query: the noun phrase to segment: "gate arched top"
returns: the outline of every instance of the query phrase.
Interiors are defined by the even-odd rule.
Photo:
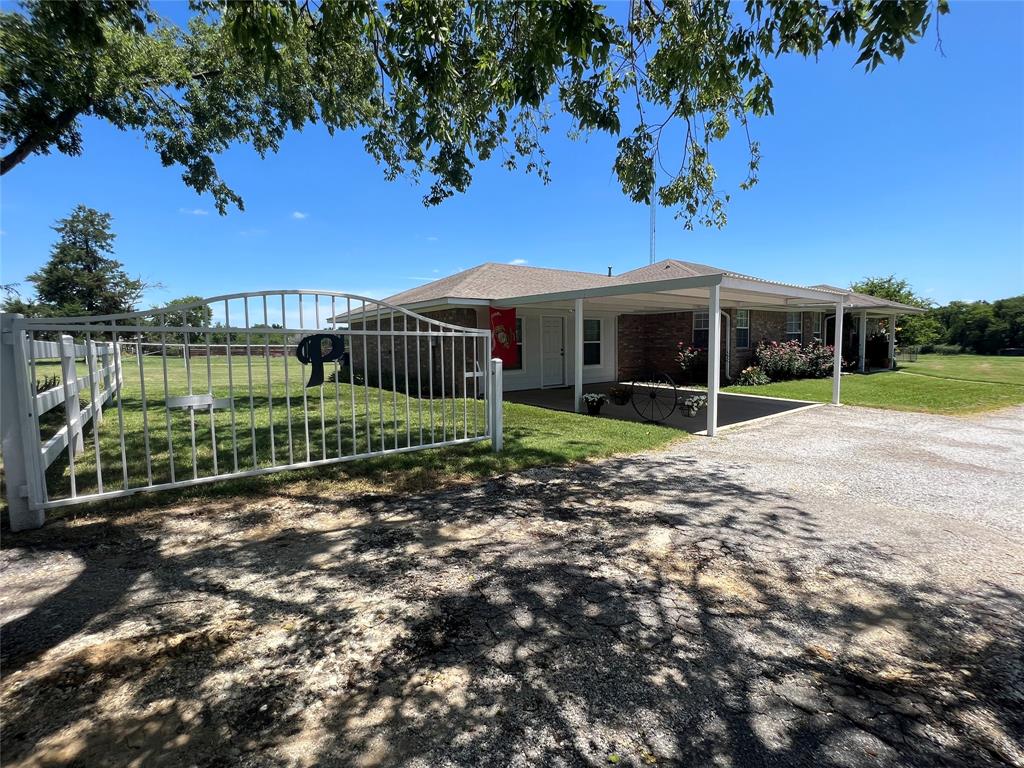
[[[217,309],[222,306],[237,301],[247,302],[252,299],[298,297],[300,302],[307,296],[317,301],[322,297],[331,301],[333,316],[327,313],[315,326],[288,327],[288,323],[283,323],[283,327],[275,330],[296,332],[320,329],[322,323],[337,325],[352,322],[375,321],[379,313],[397,314],[442,329],[461,332],[487,333],[484,329],[457,325],[419,314],[395,304],[365,296],[334,291],[306,289],[279,289],[274,290],[242,292],[215,296],[192,302],[185,302],[144,310],[114,314],[64,317],[48,317],[26,318],[20,321],[20,325],[47,328],[58,326],[95,326],[101,324],[113,326],[129,321],[177,315],[183,317],[183,327],[196,327],[189,322],[188,313],[192,310],[203,308]],[[340,300],[344,301],[344,306],[339,307]]]

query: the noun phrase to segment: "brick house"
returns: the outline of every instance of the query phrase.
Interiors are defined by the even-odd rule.
[[[381,304],[401,307],[416,314],[467,327],[488,328],[490,307],[515,308],[519,364],[505,367],[502,384],[506,391],[575,386],[578,401],[584,384],[631,380],[661,371],[677,379],[681,373],[676,359],[679,343],[708,349],[711,339],[719,339],[717,361],[720,381],[732,379],[750,363],[759,341],[796,339],[805,344],[816,338],[829,345],[834,340],[837,311],[842,308],[840,355],[836,357],[834,399],[838,400],[840,363],[865,369],[865,340],[876,328],[893,326],[897,317],[922,310],[829,286],[797,286],[739,274],[715,267],[669,259],[617,275],[490,263],[486,263],[381,300]],[[384,376],[394,370],[384,349]],[[717,327],[708,319],[717,315]]]
[[[807,344],[814,338],[831,345],[835,338],[836,300],[844,300],[843,357],[850,362],[859,359],[860,320],[867,319],[867,336],[897,315],[921,311],[908,306],[827,286],[799,287],[765,281],[707,265],[668,259],[621,274],[611,275],[489,262],[382,300],[447,323],[477,328],[487,328],[489,306],[515,307],[520,357],[519,366],[505,369],[506,390],[566,386],[573,381],[574,340],[571,331],[573,300],[565,294],[584,294],[583,343],[583,382],[626,381],[660,370],[676,376],[678,343],[707,348],[710,328],[707,289],[697,289],[698,296],[656,290],[673,281],[729,275],[749,281],[756,292],[721,302],[721,377],[731,379],[752,362],[755,349],[760,341],[795,339]],[[625,293],[586,297],[587,292],[602,292],[621,287]],[[779,297],[777,289],[795,295]],[[651,295],[636,291],[650,286]]]

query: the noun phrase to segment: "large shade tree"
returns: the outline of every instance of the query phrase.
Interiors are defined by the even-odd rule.
[[[935,302],[928,298],[918,295],[907,280],[891,275],[885,276],[867,277],[850,285],[852,291],[919,308],[929,309],[935,306]],[[896,337],[900,347],[932,344],[942,339],[943,327],[932,313],[902,316],[897,322]]]
[[[286,133],[316,121],[331,131],[356,130],[389,179],[405,173],[428,181],[424,202],[432,205],[468,188],[476,164],[492,159],[548,178],[543,139],[556,112],[568,117],[573,135],[599,130],[619,137],[613,166],[624,192],[636,202],[649,202],[653,194],[687,224],[724,225],[727,199],[712,159],[715,147],[738,125],[748,145],[748,172],[739,185],[745,188],[757,182],[760,149],[748,130],[748,118],[773,112],[771,62],[785,53],[813,58],[827,46],[851,46],[851,59],[870,70],[904,53],[947,8],[945,0],[688,0],[638,0],[608,9],[588,1],[510,2],[496,0],[190,0],[190,21],[181,27],[157,15],[146,0],[24,1],[21,8],[0,13],[3,174],[39,153],[82,153],[81,120],[89,115],[141,133],[165,165],[181,166],[186,185],[212,195],[221,213],[243,201],[218,171],[215,157],[233,143],[249,144],[261,154],[275,151]]]

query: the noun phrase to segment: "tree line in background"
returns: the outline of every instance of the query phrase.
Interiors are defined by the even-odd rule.
[[[922,352],[996,354],[1004,350],[1024,348],[1024,295],[992,301],[954,301],[942,306],[915,293],[907,281],[891,275],[884,277],[870,277],[850,285],[851,290],[908,305],[928,309],[924,314],[902,317],[897,328],[897,342],[900,347],[919,346]]]
[[[112,215],[79,204],[68,217],[60,220],[53,227],[59,236],[45,265],[26,279],[35,289],[35,299],[27,300],[18,295],[13,286],[3,286],[8,295],[2,306],[4,312],[16,312],[29,316],[69,316],[114,314],[134,311],[146,290],[160,285],[127,274],[122,263],[113,258],[115,235],[111,230]],[[970,352],[980,354],[998,354],[1002,350],[1024,348],[1024,295],[993,301],[954,301],[942,307],[915,293],[907,281],[891,276],[866,278],[849,286],[854,291],[928,310],[924,314],[903,316],[896,331],[899,347],[920,346],[923,352]],[[227,344],[228,334],[212,323],[214,311],[206,305],[178,311],[168,319],[168,324],[212,327],[210,343]],[[173,301],[171,305],[202,302],[202,296],[185,296]],[[284,334],[271,334],[269,344],[284,344]],[[183,342],[184,335],[156,335],[171,341]],[[202,339],[192,339],[198,343],[206,343],[205,333]],[[149,321],[156,326],[160,321],[154,318]],[[281,328],[276,323],[268,328]]]

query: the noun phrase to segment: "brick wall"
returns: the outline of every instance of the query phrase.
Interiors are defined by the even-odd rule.
[[[623,315],[618,318],[618,379],[627,380],[663,370],[676,379],[679,368],[676,359],[679,341],[692,342],[692,312],[687,312],[644,315]]]
[[[655,371],[665,371],[675,378],[682,379],[676,357],[679,342],[692,343],[692,312],[684,312],[647,315],[621,315],[618,324],[618,377],[624,381]],[[725,372],[725,339],[723,339],[723,372],[730,378],[736,377],[742,369],[752,364],[755,349],[760,341],[785,340],[786,312],[750,310],[750,348],[736,349],[736,309],[725,310],[730,317],[728,342],[731,350],[729,370]],[[805,340],[810,341],[810,314],[805,312]]]
[[[351,336],[352,365],[356,376],[365,376],[368,384],[390,390],[393,382],[397,391],[404,392],[407,368],[410,392],[427,395],[432,387],[435,395],[440,395],[443,387],[446,396],[462,396],[466,384],[473,395],[473,379],[466,379],[462,374],[473,369],[473,338],[465,337],[465,360],[464,362],[462,337],[456,337],[454,343],[454,371],[452,365],[453,344],[451,339],[405,337],[402,333],[406,316],[399,315],[394,318],[395,336]],[[476,310],[469,308],[451,308],[422,314],[427,317],[447,323],[469,327],[478,327]],[[484,370],[489,350],[484,350],[482,341],[476,340],[477,363]],[[391,330],[392,319],[381,318],[381,330]],[[366,322],[366,330],[376,330],[378,322],[374,319]],[[416,321],[410,318],[407,325],[410,331],[416,330]],[[420,322],[420,331],[428,330],[425,323]],[[378,340],[380,340],[380,362],[378,367]],[[361,328],[361,323],[353,323],[353,328]],[[478,392],[483,383],[477,382]],[[364,364],[364,337],[366,351]]]

